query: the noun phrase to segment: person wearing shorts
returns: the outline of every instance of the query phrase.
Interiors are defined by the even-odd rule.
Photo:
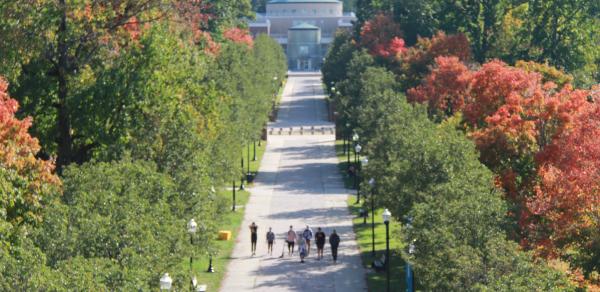
[[[293,229],[293,226],[290,225],[290,228],[287,234],[286,240],[288,244],[288,253],[289,255],[293,255],[295,242],[297,239],[296,233]]]
[[[253,223],[249,226],[251,233],[251,249],[252,255],[255,255],[256,250],[257,236],[257,230],[258,226],[254,223],[256,222],[251,222]]]
[[[308,225],[307,225],[305,230],[303,231],[302,236],[305,241],[306,241],[307,251],[307,255],[310,254],[311,245],[311,241],[313,236],[313,232]]]
[[[268,252],[271,256],[273,252],[273,244],[275,239],[275,235],[272,231],[272,229],[273,228],[269,227],[269,230],[266,235],[268,250]]]
[[[320,226],[315,234],[315,239],[317,247],[317,259],[320,260],[323,258],[323,253],[324,247],[326,240],[326,235],[322,230]]]

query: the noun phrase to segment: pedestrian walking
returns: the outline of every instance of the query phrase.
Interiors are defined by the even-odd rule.
[[[337,262],[338,249],[340,241],[340,239],[335,229],[334,229],[332,233],[329,238],[329,242],[331,247],[334,264],[335,263]]]
[[[293,230],[293,226],[291,224],[288,232],[286,240],[288,244],[288,253],[289,255],[293,255],[294,251],[294,245],[297,238],[296,232]]]
[[[308,254],[307,246],[307,242],[303,236],[299,235],[298,238],[298,249],[301,261],[301,263],[304,263],[304,259]]]
[[[256,250],[257,238],[257,232],[258,226],[254,223],[256,222],[251,222],[253,223],[249,226],[251,233],[251,249],[252,255],[255,255]]]
[[[307,247],[307,255],[311,254],[310,253],[311,245],[311,241],[313,236],[313,232],[308,225],[307,225],[305,229],[302,234],[302,237],[305,239]]]
[[[323,258],[323,251],[326,240],[326,235],[319,226],[318,229],[316,233],[315,234],[315,239],[317,247],[317,259],[319,260]]]
[[[271,256],[273,252],[273,246],[275,239],[275,235],[272,231],[272,229],[273,228],[269,227],[269,231],[267,232],[266,237],[268,249],[268,252]]]

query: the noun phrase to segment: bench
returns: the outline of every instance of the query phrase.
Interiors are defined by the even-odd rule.
[[[386,270],[387,262],[386,256],[384,255],[382,255],[380,259],[373,262],[372,263],[372,268],[377,272],[381,272]]]

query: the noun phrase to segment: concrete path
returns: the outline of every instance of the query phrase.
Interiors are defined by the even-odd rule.
[[[352,227],[351,217],[346,206],[346,199],[350,191],[345,189],[337,168],[333,134],[318,134],[312,135],[271,135],[254,186],[250,188],[251,196],[245,211],[245,218],[220,291],[226,292],[249,291],[338,291],[342,292],[366,291],[365,277]],[[270,124],[269,127],[312,126],[333,126],[327,120],[327,116],[320,75],[312,74],[290,74],[284,93],[277,122]],[[319,262],[316,258],[316,245],[312,244],[310,256],[301,264],[298,255],[288,256],[287,247],[284,258],[280,258],[285,243],[284,237],[291,224],[295,230],[301,230],[309,224],[315,233],[318,226],[322,227],[328,236],[334,228],[341,236],[338,264],[333,264],[329,244],[326,245],[325,258]],[[259,238],[256,256],[251,256],[249,226],[253,221],[258,225]],[[267,255],[265,235],[268,227],[272,227],[277,236],[273,256]]]

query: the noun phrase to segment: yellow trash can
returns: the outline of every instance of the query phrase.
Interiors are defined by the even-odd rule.
[[[222,230],[218,232],[218,239],[221,240],[229,240],[231,239],[232,235],[231,231],[226,230]]]

